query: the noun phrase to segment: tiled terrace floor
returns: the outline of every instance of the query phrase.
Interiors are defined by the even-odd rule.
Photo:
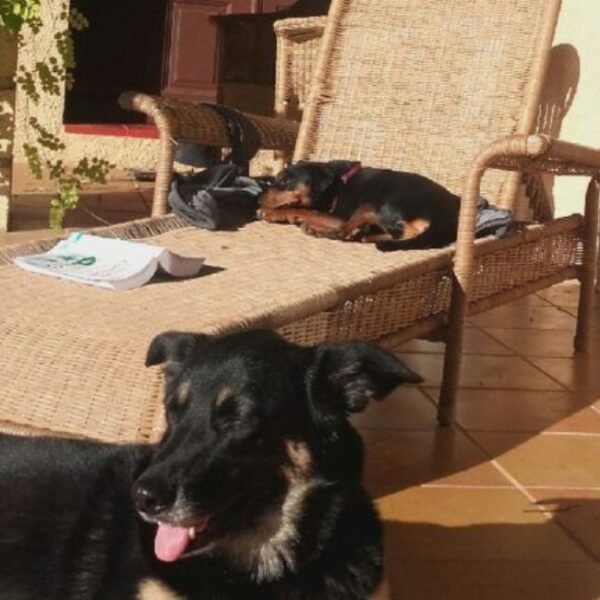
[[[443,345],[414,341],[397,349],[406,362],[427,379],[423,386],[400,389],[382,403],[372,407],[356,420],[367,443],[367,484],[380,509],[386,528],[387,571],[394,599],[486,600],[541,599],[590,600],[600,598],[600,295],[597,304],[594,327],[598,332],[591,355],[573,357],[572,345],[578,290],[575,284],[566,284],[474,317],[469,324],[457,421],[453,428],[436,428],[435,407],[442,362]]]

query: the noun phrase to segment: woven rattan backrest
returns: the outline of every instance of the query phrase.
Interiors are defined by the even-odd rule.
[[[467,168],[474,156],[484,145],[509,134],[531,132],[537,114],[540,92],[561,0],[333,0],[317,68],[311,99],[307,104],[294,159],[330,160],[335,158],[358,159],[367,165],[419,172],[440,182],[460,194]],[[484,195],[507,206],[514,196],[515,181],[498,171],[484,181]]]

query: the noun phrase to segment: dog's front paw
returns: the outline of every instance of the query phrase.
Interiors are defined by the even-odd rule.
[[[320,233],[318,229],[311,225],[306,222],[304,222],[300,224],[300,228],[303,233],[316,237],[320,237]]]
[[[300,226],[303,233],[316,237],[320,238],[333,239],[338,239],[338,235],[336,231],[332,231],[331,229],[319,228],[307,223],[308,222],[303,222]]]
[[[288,220],[285,211],[274,209],[262,208],[257,211],[257,217],[262,220],[275,223],[278,222],[287,222]]]

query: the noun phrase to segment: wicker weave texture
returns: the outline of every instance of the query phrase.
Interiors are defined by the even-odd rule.
[[[274,27],[277,38],[277,63],[275,94],[275,110],[276,114],[292,119],[299,119],[308,99],[321,45],[321,41],[327,17],[310,17],[308,18],[296,18],[286,19],[276,22]]]
[[[49,244],[8,249],[0,262],[0,310],[3,316],[1,328],[0,419],[18,425],[110,440],[149,438],[160,423],[158,369],[143,368],[145,351],[152,337],[162,331],[174,329],[216,333],[254,326],[278,327],[333,308],[366,293],[372,293],[423,271],[423,265],[450,266],[451,249],[384,256],[368,245],[350,244],[312,238],[293,226],[280,226],[257,222],[235,232],[209,232],[186,227],[173,216],[128,226],[117,226],[104,232],[124,238],[139,238],[155,234],[149,241],[182,253],[207,256],[207,266],[204,276],[181,281],[165,280],[126,292],[114,292],[23,272],[10,262],[11,256],[47,248]],[[365,310],[365,319],[357,315],[366,337],[375,337],[383,326],[376,323],[389,320],[395,301],[388,296],[389,309],[380,313]],[[427,289],[421,286],[419,293],[429,300],[419,302],[424,317],[430,308],[440,276],[426,278],[432,285]],[[412,302],[394,318],[410,321],[416,313]],[[312,334],[311,341],[337,336],[329,323],[329,328]],[[377,330],[369,335],[366,330],[369,321]],[[307,341],[307,336],[297,335],[295,339]]]
[[[160,425],[160,388],[159,374],[156,370],[146,371],[140,368],[144,359],[144,348],[134,336],[128,340],[106,340],[90,327],[71,328],[67,331],[61,324],[58,315],[63,308],[55,302],[56,318],[43,320],[34,325],[30,323],[15,323],[9,318],[1,327],[3,368],[0,372],[0,412],[3,422],[13,427],[0,427],[4,430],[26,426],[43,431],[108,440],[147,440],[154,436]]]
[[[582,239],[583,233],[581,227],[570,228],[537,240],[514,245],[483,256],[474,261],[472,294],[469,299],[471,303],[522,287],[529,283],[549,276],[581,263]]]
[[[375,340],[408,327],[421,320],[429,318],[448,310],[450,299],[450,279],[447,269],[431,271],[393,285],[375,293],[363,295],[354,300],[346,302],[332,310],[324,311],[287,325],[279,329],[280,333],[291,340],[301,344],[314,344],[327,340],[345,341],[358,339],[365,340]]]
[[[322,160],[337,158],[358,159],[369,165],[419,172],[432,178],[460,195],[470,161],[480,148],[494,139],[514,133],[528,133],[531,129],[542,74],[539,62],[547,60],[547,39],[555,25],[555,1],[551,0],[454,0],[450,2],[424,2],[420,0],[335,0],[325,36],[326,50],[319,66],[313,110],[303,124],[295,158]],[[485,179],[482,193],[497,202],[504,188],[507,202],[512,195],[513,186],[505,186],[507,175],[495,173]]]
[[[127,92],[120,95],[119,102],[124,109],[140,111],[154,118],[161,134],[177,142],[194,142],[214,146],[227,147],[230,141],[226,126],[222,117],[209,107],[186,101],[131,92]],[[254,124],[259,136],[261,148],[290,151],[295,145],[298,127],[296,123],[255,115],[244,115]]]
[[[175,329],[214,333],[255,326],[275,327],[295,342],[310,344],[324,340],[375,339],[445,312],[449,304],[449,267],[453,250],[381,254],[370,246],[315,239],[292,227],[255,223],[236,232],[209,232],[190,229],[173,216],[105,229],[104,234],[134,239],[149,237],[148,241],[185,253],[206,255],[208,266],[204,276],[183,281],[161,281],[128,292],[113,292],[23,272],[11,263],[11,256],[47,248],[49,244],[11,248],[0,256],[0,310],[3,314],[0,383],[0,429],[26,428],[116,441],[154,438],[162,426],[159,368],[144,369],[144,355],[150,339],[159,332]],[[554,228],[544,228],[525,251],[508,239],[479,241],[476,248],[485,254],[486,265],[476,277],[492,281],[480,289],[503,300],[493,272],[514,268],[514,252],[520,254],[520,279],[507,279],[513,286],[540,279],[544,274],[579,260],[581,222],[570,218],[555,222]],[[522,269],[530,262],[544,269]]]

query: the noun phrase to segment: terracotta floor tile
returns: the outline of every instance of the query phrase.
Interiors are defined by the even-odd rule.
[[[572,358],[531,358],[529,359],[533,364],[569,389],[573,390],[590,391],[600,391],[600,360],[596,357],[589,355],[583,355],[579,354]]]
[[[600,412],[589,407],[596,401],[596,394],[564,391],[557,392],[522,390],[483,390],[461,389],[459,393],[456,418],[458,423],[465,429],[475,431],[510,432],[538,432],[546,430],[550,431],[571,433],[575,432],[600,433]],[[439,389],[424,389],[434,403],[438,399]]]
[[[506,433],[472,432],[471,435],[480,447],[495,457],[499,464],[520,482],[525,487],[534,486],[553,487],[557,488],[568,487],[594,488],[600,486],[600,436],[596,435],[568,434],[528,436],[524,434]]]
[[[591,329],[595,331],[599,337],[600,335],[600,306],[594,308],[592,315],[591,322]],[[577,316],[577,308],[567,307],[562,310],[564,310],[571,315],[576,318]],[[595,296],[598,298],[598,295]]]
[[[568,330],[554,330],[530,329],[525,332],[521,329],[486,328],[487,333],[519,355],[529,357],[572,357],[574,353],[574,331]],[[600,336],[592,341],[591,356],[600,356]]]
[[[563,389],[560,385],[521,358],[513,356],[499,356],[465,355],[463,361],[460,385],[466,388],[522,389],[557,390]],[[430,354],[404,353],[400,355],[408,366],[424,377],[426,387],[440,386],[443,361],[443,355]]]
[[[600,490],[594,491],[533,489],[529,492],[542,506],[551,512],[552,518],[568,531],[578,543],[584,547],[600,560]]]
[[[485,454],[463,434],[449,427],[428,432],[406,432],[390,430],[360,430],[366,447],[365,483],[373,497],[380,497],[422,483],[440,483],[460,485],[506,486],[510,484],[491,464],[487,463]]]
[[[363,413],[353,416],[352,421],[358,428],[372,429],[431,430],[437,428],[436,408],[427,395],[415,387],[405,387],[401,386],[381,402],[372,402]]]
[[[467,354],[499,355],[510,355],[512,352],[503,345],[492,338],[483,331],[476,327],[470,327],[465,330],[464,351]],[[420,340],[416,339],[406,343],[393,350],[401,355],[404,352],[427,353],[433,353],[440,354],[445,351],[445,344],[442,342],[432,342],[425,340]]]
[[[401,492],[379,499],[377,504],[385,524],[386,553],[400,561],[405,560],[554,560],[587,561],[591,558],[544,514],[520,492],[515,489],[484,489],[428,488],[409,488]]]
[[[537,306],[549,306],[550,304],[548,300],[547,300],[539,294],[535,293],[522,297],[505,305],[508,306],[521,309],[523,308]]]
[[[594,563],[568,562],[555,562],[467,561],[460,562],[414,561],[409,560],[388,564],[388,576],[392,592],[391,600],[597,600],[600,596],[600,567]]]
[[[575,320],[573,316],[553,306],[534,306],[526,307],[511,305],[504,305],[469,318],[473,323],[480,327],[520,328],[527,329],[563,329],[572,330],[575,326]]]
[[[578,282],[573,281],[557,285],[545,290],[538,292],[538,296],[557,306],[575,308],[578,306],[580,286]],[[596,296],[595,300],[595,304],[600,306],[600,297]]]

